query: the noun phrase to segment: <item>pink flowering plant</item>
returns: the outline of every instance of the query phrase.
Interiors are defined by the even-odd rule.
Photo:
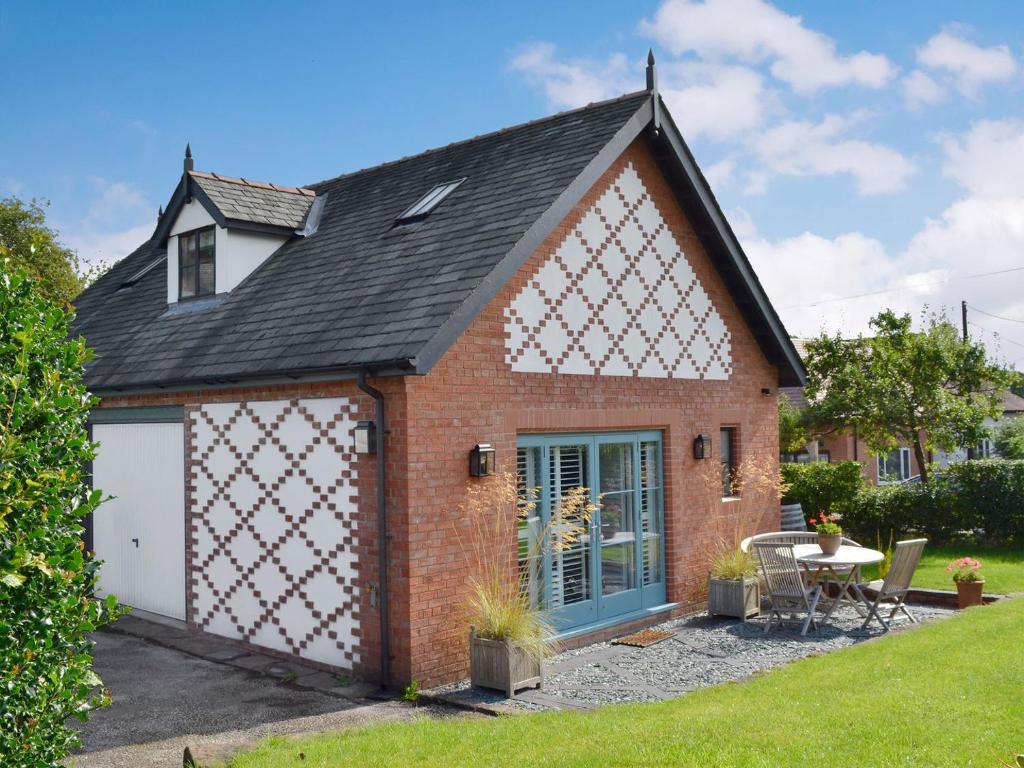
[[[980,572],[981,565],[981,561],[967,556],[951,561],[947,566],[946,571],[951,573],[954,582],[976,582],[985,581]]]
[[[814,527],[815,531],[819,534],[828,535],[841,535],[843,531],[838,522],[841,516],[837,514],[828,514],[821,512],[817,517],[813,516],[809,518],[809,524]]]

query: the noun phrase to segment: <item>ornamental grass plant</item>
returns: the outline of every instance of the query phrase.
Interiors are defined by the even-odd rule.
[[[590,500],[588,488],[580,487],[569,490],[552,510],[550,520],[543,526],[535,525],[537,490],[521,486],[515,473],[509,472],[469,483],[459,507],[455,534],[469,569],[469,596],[464,607],[464,619],[480,638],[512,642],[533,659],[539,661],[552,654],[555,630],[543,611],[531,580],[543,558],[548,554],[567,551],[577,545],[590,526],[590,521],[599,506]],[[526,549],[518,548],[523,564],[521,569],[511,554],[518,551],[511,539],[523,529],[526,533]],[[503,542],[513,543],[511,547],[503,547]],[[502,558],[501,552],[511,553]]]

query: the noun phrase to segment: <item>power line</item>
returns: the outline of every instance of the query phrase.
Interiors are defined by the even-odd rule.
[[[833,303],[910,290],[922,287],[945,284],[953,279],[964,280],[991,276],[1020,271],[1024,271],[1024,266],[961,276],[951,275],[943,279],[869,292],[849,296],[829,298],[802,304],[792,305],[780,308],[784,310],[817,306],[822,304]]]
[[[997,332],[979,325],[973,321],[969,321],[969,325],[973,326],[978,329],[994,336],[1000,341],[1006,341],[1019,347],[1024,348],[1024,343],[1008,338]]]
[[[983,310],[973,305],[967,305],[972,309],[982,314],[998,319],[1006,321],[1024,324],[1024,320],[1006,317]]]

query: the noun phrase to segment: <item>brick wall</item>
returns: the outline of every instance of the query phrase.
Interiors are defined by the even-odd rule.
[[[379,595],[377,591],[377,569],[376,458],[372,456],[357,456],[354,461],[357,504],[353,522],[358,594],[355,610],[359,616],[358,641],[353,651],[360,658],[355,671],[368,678],[375,678],[379,669]],[[274,401],[313,398],[348,398],[355,406],[354,419],[374,419],[374,402],[351,381],[267,386],[227,388],[133,396],[105,397],[101,407],[123,407],[181,405],[186,409],[186,423],[194,418],[201,404]],[[400,379],[382,379],[371,382],[384,392],[388,409],[387,419],[389,431],[388,504],[393,511],[393,535],[403,538],[402,511],[406,507],[405,486],[404,387]],[[394,547],[391,578],[392,584],[391,620],[393,631],[392,652],[399,661],[396,665],[396,679],[409,678],[409,669],[400,661],[408,658],[408,591],[405,581],[407,566],[402,559],[405,547]],[[192,431],[185,428],[186,520],[191,531],[196,489],[194,478],[198,470],[193,465]],[[196,617],[195,572],[188,577],[186,614],[191,628],[198,629]],[[192,535],[186,537],[186,563],[192,562]],[[284,658],[290,654],[276,653]]]
[[[467,579],[467,564],[452,536],[453,516],[466,487],[468,452],[478,442],[490,442],[496,446],[499,470],[513,472],[518,433],[653,429],[664,431],[667,591],[669,600],[691,608],[701,597],[707,570],[707,551],[717,537],[741,525],[777,528],[778,505],[710,499],[690,447],[695,434],[712,433],[716,453],[719,426],[736,425],[739,458],[759,455],[774,463],[778,454],[776,406],[777,370],[767,362],[645,146],[640,141],[626,152],[426,377],[407,379],[409,474],[408,551],[410,599],[410,675],[426,686],[462,676],[467,670],[466,627],[457,618]],[[506,307],[577,224],[579,219],[630,161],[638,171],[731,334],[732,373],[727,380],[673,379],[513,372],[506,360]],[[512,537],[496,544],[513,563]],[[760,393],[765,387],[772,389],[769,398]]]

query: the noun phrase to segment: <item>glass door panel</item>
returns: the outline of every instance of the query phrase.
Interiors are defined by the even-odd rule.
[[[635,481],[633,458],[633,443],[603,443],[599,447],[600,543],[601,595],[610,595],[635,589],[636,583]]]
[[[591,617],[594,610],[594,582],[591,526],[587,525],[582,533],[572,531],[584,522],[577,519],[562,518],[558,511],[562,498],[575,487],[591,487],[590,446],[586,444],[572,445],[553,445],[548,448],[548,475],[546,507],[548,521],[555,520],[549,525],[550,547],[549,606],[553,609],[562,609],[565,617]]]
[[[640,519],[642,550],[642,577],[644,587],[665,581],[662,560],[663,542],[662,503],[660,442],[649,440],[640,442]]]
[[[517,452],[517,482],[519,503],[518,532],[518,557],[520,584],[528,596],[531,607],[545,608],[544,589],[544,564],[542,555],[543,545],[541,538],[543,530],[542,507],[539,496],[541,486],[542,466],[542,448],[536,446],[519,448]]]

